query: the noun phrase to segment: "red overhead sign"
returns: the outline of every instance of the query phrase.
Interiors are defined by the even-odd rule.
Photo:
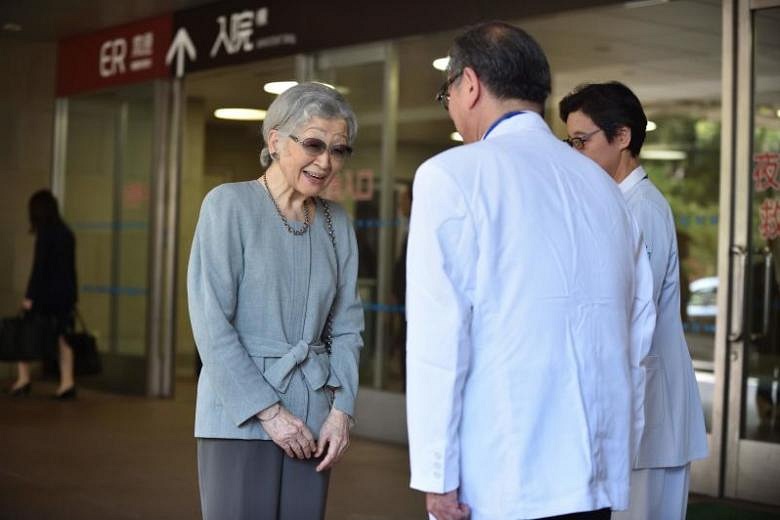
[[[59,46],[57,72],[57,96],[68,96],[79,92],[144,81],[169,76],[169,69],[165,62],[166,52],[171,41],[172,25],[171,14],[111,28],[103,31],[61,40]]]
[[[363,0],[339,0],[326,8],[314,10],[307,3],[287,0],[225,0],[60,41],[57,70],[57,96],[62,97],[84,92],[159,78],[184,77],[187,73],[274,57],[455,28],[481,20],[525,17],[579,8],[582,0],[546,0],[542,2],[520,2],[516,0],[492,0],[488,2],[467,2],[453,10],[451,0],[430,0],[415,3],[417,17],[402,16],[395,2],[367,2]],[[616,4],[618,0],[589,0],[589,5]]]

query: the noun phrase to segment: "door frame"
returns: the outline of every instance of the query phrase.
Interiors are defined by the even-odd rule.
[[[381,113],[377,114],[381,119],[379,190],[379,220],[385,224],[393,220],[395,207],[394,200],[394,175],[397,150],[397,141],[399,86],[400,77],[398,52],[395,43],[391,41],[364,44],[338,49],[328,49],[305,55],[298,56],[296,65],[298,81],[318,80],[317,71],[331,68],[370,64],[381,64],[383,68]],[[378,249],[376,253],[377,270],[376,301],[380,306],[390,304],[391,283],[393,260],[392,247],[393,229],[383,224],[378,230]],[[381,391],[384,385],[384,367],[388,321],[388,313],[377,309],[373,336],[370,340],[374,357],[371,388]]]
[[[398,125],[400,72],[398,50],[394,41],[385,41],[372,44],[363,44],[347,48],[326,50],[299,56],[296,68],[298,81],[317,80],[316,71],[320,69],[368,64],[383,64],[381,113],[371,115],[381,119],[379,186],[379,220],[385,223],[393,221],[395,208],[394,197],[394,175],[397,152],[397,131]],[[384,225],[379,227],[378,233],[376,301],[378,309],[365,311],[376,313],[375,324],[370,342],[374,357],[370,382],[361,386],[355,409],[356,422],[355,433],[370,438],[403,444],[407,442],[405,406],[405,394],[384,390],[384,378],[387,331],[389,314],[381,310],[382,306],[390,303],[393,256],[392,252],[393,228]]]
[[[733,289],[730,284],[733,267],[739,264],[738,250],[731,247],[734,222],[733,192],[734,188],[734,150],[737,93],[736,88],[735,50],[736,32],[734,26],[737,0],[724,0],[722,4],[722,39],[720,169],[719,198],[719,219],[717,261],[717,270],[720,289],[717,294],[717,309],[713,359],[714,381],[711,423],[711,428],[708,434],[709,456],[705,459],[694,461],[691,466],[690,491],[712,496],[721,496],[723,491],[723,448],[725,437],[729,370],[728,355],[728,336],[732,329],[730,323],[732,308],[731,296]]]
[[[117,352],[117,295],[112,296],[110,321],[111,325],[103,357],[103,373],[96,385],[116,391],[136,394],[143,393],[151,397],[172,397],[174,392],[173,361],[175,338],[173,319],[176,313],[175,298],[166,296],[175,293],[176,278],[174,269],[177,251],[171,244],[175,244],[177,225],[180,136],[178,132],[181,113],[173,110],[181,105],[180,86],[169,80],[156,80],[151,84],[153,89],[153,109],[152,162],[149,183],[149,212],[146,307],[146,348],[143,357],[123,355]],[[63,208],[67,194],[67,164],[71,98],[61,97],[55,99],[50,184],[51,190]],[[127,118],[127,107],[119,104],[117,116],[118,137],[115,147],[119,154],[124,153]],[[118,278],[119,242],[116,235],[112,240],[112,285]],[[113,175],[121,178],[122,157],[116,157]],[[120,185],[115,181],[114,198],[121,202]],[[119,219],[119,208],[114,207],[113,222]]]
[[[723,296],[728,298],[731,315],[722,359],[727,377],[722,380],[727,386],[724,402],[720,415],[724,434],[722,438],[723,453],[721,462],[723,470],[722,495],[734,498],[780,504],[776,491],[776,483],[780,475],[780,468],[776,467],[776,461],[780,459],[780,445],[741,438],[746,386],[743,380],[746,373],[746,356],[749,338],[747,320],[747,269],[751,244],[751,175],[754,123],[753,91],[754,81],[754,12],[780,6],[780,0],[735,0],[732,4],[733,21],[732,30],[732,57],[727,64],[724,53],[724,69],[728,66],[733,73],[731,106],[735,107],[733,120],[729,126],[733,135],[731,161],[732,194],[731,203],[720,207],[730,207],[732,224],[731,240],[727,243],[731,256],[729,292]]]

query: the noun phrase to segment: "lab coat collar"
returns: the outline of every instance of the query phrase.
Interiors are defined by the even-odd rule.
[[[624,179],[618,185],[620,189],[624,196],[627,196],[630,191],[638,184],[643,180],[647,178],[647,175],[642,166],[638,166]]]
[[[484,140],[490,140],[502,135],[516,132],[522,130],[542,130],[550,133],[548,125],[538,113],[531,111],[523,111],[523,112],[502,121],[492,129],[488,135],[484,137]]]

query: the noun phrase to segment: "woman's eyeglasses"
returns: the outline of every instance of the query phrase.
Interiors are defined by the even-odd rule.
[[[565,142],[577,150],[582,150],[585,144],[590,138],[601,130],[600,128],[589,133],[579,136],[563,139],[564,143]]]
[[[327,150],[332,159],[336,161],[343,161],[347,159],[351,156],[353,150],[349,145],[343,144],[338,144],[328,147],[327,143],[320,139],[312,137],[308,137],[302,139],[292,134],[288,134],[289,138],[301,146],[306,154],[315,157],[320,155]]]
[[[449,100],[450,99],[449,90],[450,86],[463,74],[462,70],[445,81],[437,93],[435,98],[442,106],[444,110],[448,110]]]

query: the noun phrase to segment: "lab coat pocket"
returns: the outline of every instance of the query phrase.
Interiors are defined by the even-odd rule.
[[[665,375],[662,363],[659,357],[654,355],[648,355],[644,363],[646,370],[645,413],[645,428],[647,429],[660,427],[663,423],[664,419],[665,387]]]

